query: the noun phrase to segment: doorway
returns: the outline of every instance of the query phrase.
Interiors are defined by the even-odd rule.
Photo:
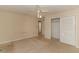
[[[42,21],[38,21],[38,35],[41,35],[42,33]]]
[[[55,18],[51,19],[51,31],[52,29],[51,35],[52,39],[55,39],[59,41],[60,37],[60,18]]]

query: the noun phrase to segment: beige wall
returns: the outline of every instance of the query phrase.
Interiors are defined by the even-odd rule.
[[[36,18],[31,16],[27,15],[20,14],[11,12],[0,11],[0,43],[4,43],[12,41],[18,40],[22,38],[31,38],[29,37],[37,36],[37,25],[36,27],[37,23],[36,25],[37,21]]]
[[[25,17],[24,30],[24,34],[28,37],[26,38],[30,38],[34,36],[38,36],[38,20],[36,18],[28,16]]]
[[[51,39],[51,18],[49,17],[45,17],[44,24],[44,37],[48,39]]]
[[[79,47],[79,9],[73,9],[73,10],[62,11],[63,12],[55,13],[55,14],[49,14],[46,17],[52,18],[52,17],[59,17],[60,16],[60,17],[63,17],[63,16],[76,16],[76,47]],[[47,30],[48,31],[51,32],[51,31]],[[50,28],[50,29],[52,29]],[[49,26],[50,27],[50,26]]]

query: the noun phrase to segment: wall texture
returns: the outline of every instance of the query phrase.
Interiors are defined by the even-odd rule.
[[[0,44],[4,43],[18,40],[25,37],[25,38],[29,38],[35,36],[37,36],[37,27],[36,24],[37,26],[36,22],[37,24],[36,18],[28,15],[21,14],[10,12],[0,11]]]

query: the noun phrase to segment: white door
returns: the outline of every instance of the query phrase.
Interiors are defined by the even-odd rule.
[[[52,37],[58,39],[60,39],[60,19],[54,19],[56,20],[52,20],[52,26],[51,24],[52,28]]]
[[[69,16],[67,17],[62,17],[60,20],[60,41],[64,43],[70,44],[71,45],[75,45],[75,35],[76,37],[75,32],[76,34],[75,27],[75,19],[76,21],[75,16]]]

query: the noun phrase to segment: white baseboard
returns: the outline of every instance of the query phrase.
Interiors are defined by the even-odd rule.
[[[35,37],[36,36],[31,36],[33,37],[20,37],[13,40],[6,41],[2,42],[0,42],[0,44],[2,44],[13,43],[11,42],[22,40],[26,38],[27,39]]]
[[[79,45],[76,45],[76,48],[79,48]]]
[[[75,47],[75,44],[69,43],[70,42],[65,42],[61,40],[60,41],[60,42],[70,45]]]

